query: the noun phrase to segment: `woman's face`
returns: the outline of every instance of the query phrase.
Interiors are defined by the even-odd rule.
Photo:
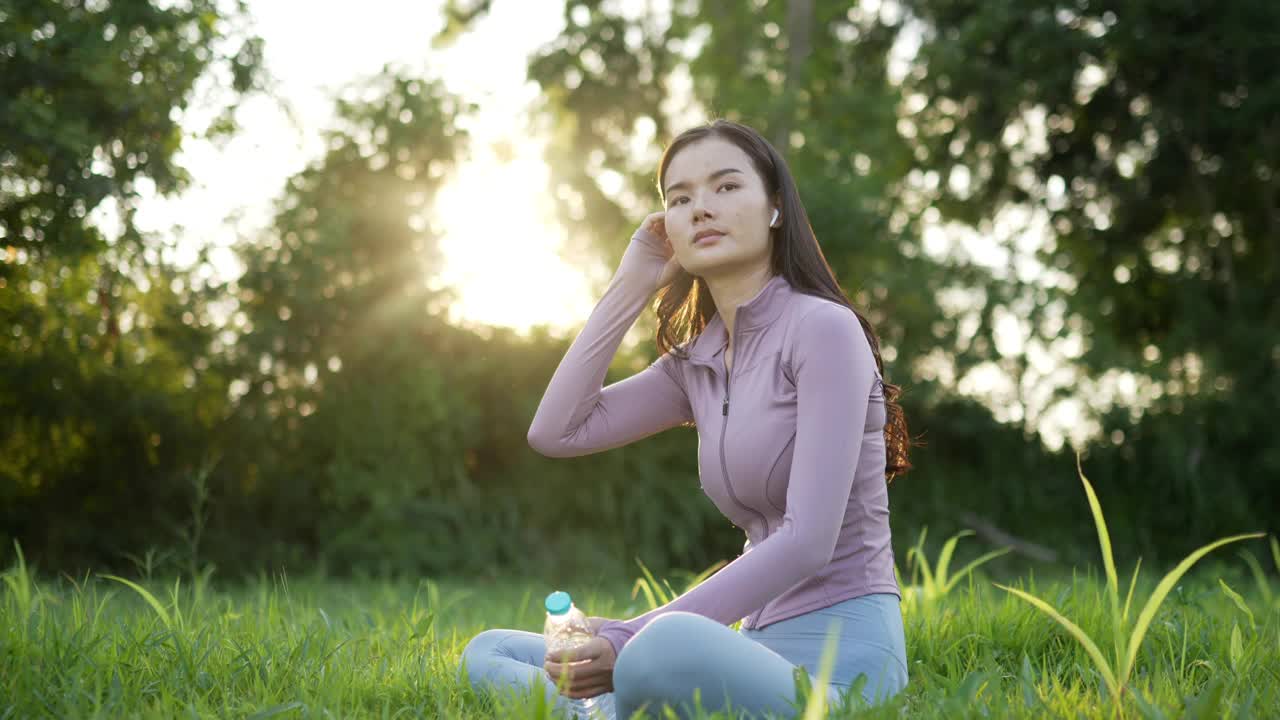
[[[713,136],[684,146],[669,162],[664,180],[665,224],[667,235],[679,264],[689,273],[700,277],[739,272],[769,263],[772,241],[769,225],[775,206],[770,203],[766,190],[748,155],[732,142]],[[697,238],[702,233],[716,233],[704,238]]]

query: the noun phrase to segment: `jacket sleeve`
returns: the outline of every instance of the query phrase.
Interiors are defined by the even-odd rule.
[[[609,366],[624,336],[653,296],[655,276],[665,262],[660,249],[661,239],[642,229],[636,233],[608,287],[554,373],[532,421],[527,437],[530,447],[549,457],[571,457],[594,453],[624,445],[694,419],[676,359],[667,353],[641,372],[602,388]]]
[[[797,390],[797,428],[783,523],[775,532],[694,588],[662,606],[630,620],[608,620],[599,631],[619,653],[632,636],[657,616],[674,611],[694,612],[729,626],[823,569],[832,558],[851,493],[861,447],[868,404],[876,374],[872,350],[855,315],[845,307],[826,302],[800,319],[796,334],[793,361]]]

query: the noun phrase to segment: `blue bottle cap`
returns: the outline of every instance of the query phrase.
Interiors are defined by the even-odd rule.
[[[560,615],[568,612],[572,602],[569,594],[562,591],[555,591],[548,595],[545,601],[546,610],[553,615]]]

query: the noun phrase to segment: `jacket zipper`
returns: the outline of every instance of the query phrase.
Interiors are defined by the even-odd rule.
[[[729,402],[729,374],[730,370],[726,367],[725,394],[722,408],[722,416],[726,417],[728,416]]]
[[[768,523],[763,514],[747,506],[739,500],[733,490],[728,474],[725,451],[725,441],[727,426],[729,406],[731,371],[726,364],[725,393],[722,409],[723,420],[720,441],[720,456],[723,478],[726,490],[734,502],[743,509],[756,514],[760,518],[764,533],[768,534]],[[739,364],[741,358],[736,358],[735,367]]]

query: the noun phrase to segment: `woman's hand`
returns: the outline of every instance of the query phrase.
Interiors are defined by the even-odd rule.
[[[654,263],[663,262],[663,266],[655,281],[654,291],[660,290],[668,285],[675,279],[682,268],[676,259],[666,231],[665,222],[665,210],[649,214],[642,222],[639,228],[649,232],[660,240],[660,247],[648,249],[657,253],[654,257]]]
[[[589,698],[613,691],[613,670],[616,658],[612,645],[606,638],[596,636],[586,643],[572,650],[548,652],[545,659],[544,667],[550,678],[559,687],[562,695],[574,699]],[[594,632],[599,626],[592,622]],[[604,618],[589,618],[590,622]]]

